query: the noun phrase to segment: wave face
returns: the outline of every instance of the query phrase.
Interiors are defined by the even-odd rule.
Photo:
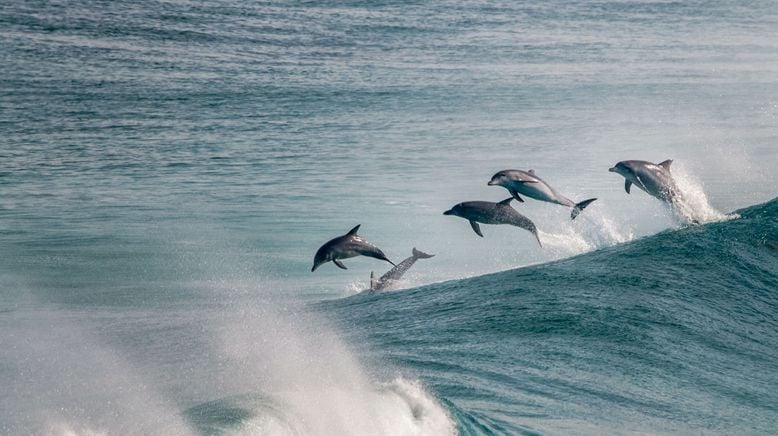
[[[740,211],[737,219],[674,230],[561,261],[388,294],[360,295],[324,304],[356,336],[366,335],[395,364],[417,371],[441,397],[450,402],[462,434],[513,433],[617,433],[621,432],[686,433],[701,431],[716,433],[770,433],[778,420],[778,199]]]

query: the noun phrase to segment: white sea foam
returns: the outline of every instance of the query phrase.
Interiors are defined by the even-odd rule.
[[[229,372],[239,378],[244,390],[261,395],[273,403],[272,412],[261,406],[253,411],[257,414],[243,423],[235,430],[237,434],[340,435],[388,434],[397,435],[443,435],[456,433],[455,425],[445,408],[419,382],[403,377],[395,377],[389,382],[381,382],[380,378],[369,375],[365,366],[325,322],[309,313],[247,312],[240,315],[223,330],[222,341],[225,347],[225,353],[236,366]]]
[[[229,433],[239,435],[351,435],[449,435],[456,434],[455,427],[447,412],[419,382],[399,377],[391,382],[364,386],[364,390],[356,391],[334,385],[314,391],[299,391],[281,392],[274,395],[277,401],[273,408],[258,407],[254,416]]]
[[[100,430],[96,430],[91,428],[69,423],[57,423],[49,426],[46,430],[46,434],[50,436],[108,436],[108,432]]]

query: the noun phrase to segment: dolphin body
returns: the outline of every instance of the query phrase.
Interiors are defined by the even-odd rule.
[[[670,171],[670,167],[673,161],[669,159],[657,164],[645,161],[635,160],[621,161],[608,170],[622,175],[625,179],[625,189],[628,195],[633,184],[650,195],[664,202],[673,208],[675,212],[693,224],[700,224],[700,219],[684,200],[682,192],[675,183]]]
[[[475,233],[482,237],[483,236],[478,223],[489,224],[506,224],[516,226],[529,231],[535,236],[540,246],[542,247],[535,224],[528,218],[516,211],[509,203],[513,200],[513,196],[497,203],[482,201],[472,201],[460,203],[443,213],[445,215],[454,215],[468,220]]]
[[[672,205],[681,199],[680,192],[675,184],[670,171],[670,166],[673,161],[669,159],[657,164],[639,160],[630,160],[618,162],[615,166],[609,169],[610,172],[614,172],[622,175],[625,179],[625,190],[629,195],[630,189],[633,184],[650,195]]]
[[[345,270],[346,266],[341,263],[339,259],[346,259],[362,255],[386,261],[395,266],[395,264],[389,260],[381,250],[359,236],[357,232],[361,225],[357,225],[345,235],[334,238],[321,246],[315,254],[314,263],[311,272],[315,271],[321,264],[331,261],[337,266]]]
[[[571,219],[575,219],[581,211],[597,198],[592,198],[576,203],[562,195],[535,174],[534,170],[530,169],[529,171],[515,170],[504,170],[497,172],[487,184],[491,186],[497,185],[506,188],[517,201],[521,202],[525,201],[518,195],[521,194],[534,199],[574,208],[571,212]]]
[[[418,259],[424,259],[434,257],[434,255],[427,254],[417,250],[416,248],[412,248],[412,255],[404,260],[399,264],[376,280],[373,272],[371,272],[370,283],[370,291],[381,291],[386,289],[392,285],[404,275],[411,266],[413,266]]]

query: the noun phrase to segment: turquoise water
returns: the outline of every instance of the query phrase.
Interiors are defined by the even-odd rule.
[[[225,434],[675,433],[772,434],[778,429],[776,351],[777,347],[776,170],[778,163],[778,7],[772,2],[374,2],[266,2],[254,4],[221,1],[37,2],[11,1],[0,7],[0,347],[0,430],[7,434]],[[496,171],[508,168],[531,169],[573,200],[599,197],[574,223],[567,208],[533,201],[512,205],[536,223],[544,248],[527,232],[507,226],[481,226],[486,238],[476,236],[465,221],[441,213],[464,200],[502,201],[508,191],[485,185]],[[371,270],[383,275],[388,264],[369,258],[346,259],[347,272],[328,264],[310,273],[316,248],[359,223],[360,233],[397,262],[410,255],[412,246],[436,256],[416,263],[395,292],[365,296]],[[690,226],[644,192],[624,193],[623,178],[606,170],[617,161],[634,158],[657,162],[674,158],[673,173],[703,225]]]

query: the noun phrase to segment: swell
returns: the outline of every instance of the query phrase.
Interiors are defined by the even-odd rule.
[[[556,262],[387,294],[361,295],[322,304],[350,333],[375,345],[389,362],[415,370],[438,395],[457,407],[460,429],[476,427],[460,417],[480,422],[495,421],[506,431],[523,432],[535,430],[557,432],[648,431],[664,433],[698,431],[768,433],[778,416],[778,294],[778,199],[739,211],[737,219],[674,230]]]

